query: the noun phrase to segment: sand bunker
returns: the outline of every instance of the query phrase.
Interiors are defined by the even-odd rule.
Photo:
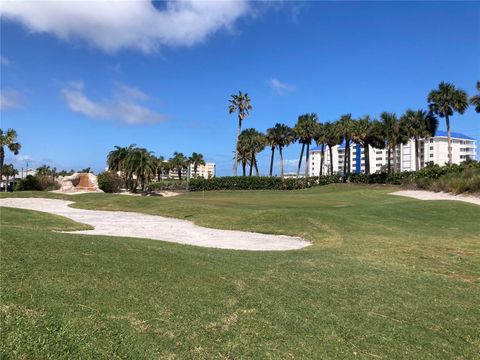
[[[302,238],[279,235],[272,235],[239,231],[221,230],[207,228],[196,225],[189,221],[131,212],[87,210],[72,208],[67,205],[75,203],[71,201],[39,198],[5,198],[0,200],[0,206],[11,207],[45,212],[66,217],[78,222],[93,226],[95,230],[86,230],[70,232],[77,234],[119,236],[124,237],[145,238],[170,242],[207,247],[227,249],[261,251],[278,251],[300,249],[311,244]]]
[[[394,192],[390,195],[396,195],[409,197],[414,198],[420,200],[453,200],[467,202],[475,204],[480,206],[480,197],[469,195],[455,195],[447,193],[441,192],[437,192],[439,193],[429,191],[421,190],[404,190],[400,191]]]

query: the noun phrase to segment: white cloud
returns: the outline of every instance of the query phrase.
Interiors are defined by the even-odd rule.
[[[198,1],[194,0],[176,1],[167,1],[161,9],[156,8],[150,0],[120,1],[95,0],[89,1],[57,1],[53,0],[37,1],[4,0],[0,9],[0,14],[6,18],[21,23],[33,32],[43,32],[50,33],[63,40],[82,39],[108,52],[112,52],[125,48],[138,49],[146,53],[154,51],[161,45],[171,45],[190,46],[203,41],[211,34],[222,29],[231,29],[237,19],[246,14],[249,8],[247,0],[229,1]]]
[[[167,120],[167,116],[151,110],[141,103],[149,99],[149,96],[138,89],[121,84],[115,84],[112,99],[107,101],[94,101],[85,95],[83,82],[71,82],[60,91],[67,105],[72,111],[80,113],[90,118],[97,119],[108,119],[120,121],[126,124],[132,125],[150,123],[156,123]]]
[[[0,55],[0,65],[6,65],[10,64],[10,62],[8,58],[4,56]]]
[[[295,91],[296,87],[292,85],[286,83],[282,83],[281,81],[276,78],[268,79],[268,83],[271,88],[279,94],[283,94],[287,92]]]
[[[23,97],[21,93],[19,91],[15,90],[1,90],[0,93],[0,110],[15,109],[19,109],[23,107]]]

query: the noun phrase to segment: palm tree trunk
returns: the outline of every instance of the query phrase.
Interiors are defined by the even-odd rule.
[[[247,165],[245,161],[242,161],[242,168],[243,176],[246,176],[246,165]]]
[[[309,149],[310,145],[311,144],[307,143],[306,151],[305,170],[305,178],[308,178],[309,174]]]
[[[274,154],[275,147],[273,146],[272,145],[271,152],[272,150],[271,154],[270,169],[269,176],[272,177],[273,170]]]
[[[3,170],[5,154],[3,146],[1,146],[0,149],[0,181],[3,180]],[[27,171],[28,173],[28,168]]]
[[[387,157],[387,171],[389,175],[391,172],[391,149],[390,144],[388,144]]]
[[[254,163],[256,175],[257,177],[259,176],[258,165],[256,160],[256,156],[254,154]]]
[[[239,114],[238,120],[237,139],[235,149],[235,157],[233,170],[234,174],[234,176],[237,176],[238,157],[238,145],[239,139],[241,132],[241,118]]]
[[[330,162],[330,175],[333,175],[333,154],[332,147],[333,146],[329,145]]]
[[[417,137],[415,137],[415,160],[416,166],[415,170],[418,171],[420,169],[419,156],[419,141]]]
[[[393,173],[395,174],[397,171],[397,147],[396,143],[393,147]]]
[[[280,145],[279,148],[280,164],[281,169],[280,171],[282,180],[284,177],[284,168],[283,157],[282,148]]]
[[[306,144],[302,143],[301,153],[300,154],[298,166],[297,170],[297,174],[296,175],[297,179],[298,179],[300,171],[303,155],[305,145]]]
[[[181,179],[182,181],[182,175],[181,174],[182,172],[180,168],[178,169],[177,170],[178,175],[180,181]]]
[[[252,152],[251,160],[250,163],[250,167],[249,176],[252,176],[253,172],[254,162],[254,152]]]
[[[369,144],[367,143],[366,142],[364,146],[365,162],[365,172],[366,174],[370,174],[370,165]]]
[[[322,176],[323,174],[323,170],[324,160],[325,152],[324,150],[325,144],[322,144],[321,147],[321,154],[320,165],[320,169],[319,176]]]
[[[449,118],[448,114],[446,114],[446,118],[447,136],[448,155],[448,161],[449,165],[452,165],[452,158],[451,139],[451,132]]]

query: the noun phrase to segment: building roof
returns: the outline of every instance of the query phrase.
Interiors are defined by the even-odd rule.
[[[472,140],[477,140],[473,138],[463,134],[456,132],[451,132],[451,137],[454,138]],[[437,130],[435,136],[438,137],[447,137],[447,132],[445,131]]]

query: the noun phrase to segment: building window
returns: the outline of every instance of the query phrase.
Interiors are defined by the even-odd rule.
[[[432,146],[430,146],[430,150],[433,150],[435,148]]]
[[[430,154],[430,158],[433,158],[434,155],[432,154]]]

